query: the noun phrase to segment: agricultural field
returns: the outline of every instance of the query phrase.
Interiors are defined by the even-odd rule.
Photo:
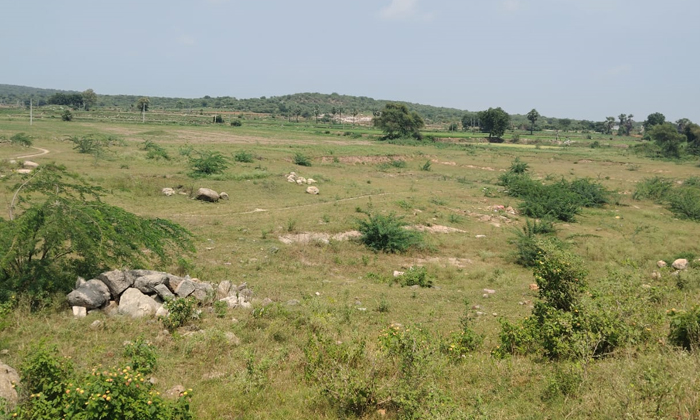
[[[111,268],[155,268],[212,282],[247,283],[254,293],[252,310],[205,305],[199,318],[167,334],[160,320],[108,317],[98,311],[75,319],[62,294],[31,300],[20,297],[3,306],[0,339],[3,363],[19,368],[36,346],[55,347],[61,357],[69,357],[77,370],[124,365],[124,341],[148,341],[157,355],[157,368],[151,373],[155,389],[163,393],[177,385],[192,389],[191,409],[196,419],[383,418],[555,419],[622,418],[700,419],[700,354],[697,349],[700,293],[700,210],[690,194],[685,206],[663,197],[676,189],[698,189],[698,160],[651,160],[632,151],[640,139],[569,133],[535,132],[506,133],[504,144],[487,143],[479,133],[450,133],[429,126],[422,141],[381,141],[381,133],[367,126],[298,124],[244,114],[241,126],[211,123],[212,116],[145,115],[101,111],[77,113],[71,122],[62,121],[58,112],[37,113],[31,127],[24,112],[0,111],[0,208],[5,221],[19,176],[10,160],[60,164],[105,191],[101,200],[142,217],[167,219],[191,231],[196,252],[177,255],[169,266]],[[523,204],[535,193],[514,194],[516,184],[503,176],[526,176],[531,185],[557,184],[574,191],[577,179],[606,200],[578,208],[541,234],[531,229],[538,210]],[[532,325],[533,313],[548,296],[542,292],[549,274],[567,270],[578,266],[572,311],[589,311],[591,328],[564,324],[580,319]],[[404,252],[373,251],[352,232],[373,223],[423,236]],[[229,164],[220,174],[194,175],[190,162],[193,156],[210,156],[218,152]],[[200,186],[226,192],[230,198],[213,204],[191,199]],[[523,335],[543,328],[577,330],[571,335],[551,333],[547,344]],[[287,181],[290,173],[315,180],[319,195],[306,194],[307,186]],[[642,194],[639,186],[653,186],[652,178],[667,184],[661,195]],[[524,261],[523,251],[546,252],[554,246],[550,259]],[[692,344],[686,350],[678,339],[678,324],[685,325]],[[34,147],[12,144],[8,139],[25,132]],[[688,259],[689,267],[678,274],[669,265],[678,258]],[[96,148],[79,148],[85,138],[98,140]],[[175,196],[162,195],[162,188],[174,188]],[[552,263],[551,273],[537,266]]]

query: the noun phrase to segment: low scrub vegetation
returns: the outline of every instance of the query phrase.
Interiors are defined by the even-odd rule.
[[[374,251],[380,251],[388,253],[402,253],[407,251],[413,247],[420,247],[423,243],[423,236],[418,232],[406,229],[407,223],[393,213],[387,215],[377,214],[367,214],[367,220],[358,220],[358,229],[361,234],[361,242]]]

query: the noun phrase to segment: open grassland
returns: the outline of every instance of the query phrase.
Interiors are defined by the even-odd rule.
[[[39,163],[57,162],[107,190],[105,201],[142,216],[168,218],[196,234],[197,256],[164,268],[212,282],[248,283],[256,294],[255,311],[231,310],[219,317],[207,309],[198,325],[203,333],[189,334],[184,330],[166,336],[159,321],[106,318],[97,313],[75,320],[67,307],[58,305],[33,313],[22,303],[5,318],[0,347],[9,351],[2,361],[18,367],[27,351],[41,341],[55,345],[81,368],[122,363],[122,342],[143,337],[158,346],[157,388],[163,391],[179,383],[194,389],[193,410],[200,419],[333,418],[346,415],[333,393],[309,377],[309,356],[316,336],[352,348],[367,343],[354,371],[327,379],[344,385],[373,373],[378,395],[391,395],[399,386],[417,391],[400,394],[419,405],[434,405],[432,418],[572,418],[700,418],[700,352],[682,350],[669,344],[667,309],[690,309],[700,302],[700,269],[693,267],[679,278],[662,269],[660,279],[651,279],[658,260],[700,254],[699,223],[677,218],[661,204],[631,198],[638,182],[656,175],[681,181],[700,174],[696,161],[674,162],[644,159],[604,137],[578,138],[573,146],[469,142],[388,144],[377,140],[379,133],[368,129],[244,121],[244,126],[141,123],[79,118],[68,124],[52,118],[38,119],[32,127],[16,116],[0,115],[0,139],[25,131],[37,146],[50,152],[30,159]],[[553,362],[537,356],[492,357],[491,353],[499,344],[500,318],[516,321],[531,315],[531,304],[537,300],[532,271],[514,263],[514,230],[523,228],[526,218],[493,208],[518,206],[520,200],[507,196],[496,182],[516,157],[529,164],[532,177],[541,180],[591,178],[613,192],[610,205],[585,210],[571,223],[556,223],[557,237],[585,261],[590,289],[609,298],[629,325],[642,324],[647,335],[603,358]],[[305,233],[343,233],[356,229],[365,212],[401,215],[409,225],[433,228],[426,236],[426,246],[403,254],[374,253],[354,240],[284,244],[279,238]],[[424,358],[409,382],[401,381],[402,366],[391,364],[381,341],[392,324],[421,330],[430,338],[417,343],[439,343],[459,329],[466,302],[472,328],[485,339],[481,348],[455,359],[439,351],[413,349]],[[223,174],[193,180],[185,155],[190,149],[218,151],[231,158],[231,165]],[[77,153],[69,137],[90,135],[116,136],[119,141],[97,155]],[[393,281],[393,270],[406,271],[413,266],[424,266],[434,288],[402,287]],[[398,417],[397,402],[384,398],[359,411],[364,418]],[[189,195],[201,186],[227,192],[231,199],[214,204],[192,200]],[[316,180],[320,195],[305,194],[305,187],[287,182],[285,175],[290,172]],[[0,160],[42,152],[0,143]],[[164,148],[172,159],[147,159],[143,144],[148,140]],[[0,209],[8,209],[13,191],[0,189]],[[234,162],[233,156],[243,150],[253,155],[253,163]],[[296,166],[292,160],[297,152],[309,157],[312,166]],[[171,197],[160,194],[164,186],[184,192]],[[428,389],[439,397],[429,401],[419,391]],[[105,322],[98,330],[88,327],[96,318]],[[582,146],[598,138],[604,147]],[[275,302],[262,310],[261,299],[270,298]],[[225,333],[234,333],[241,343],[231,343]],[[8,175],[12,167],[4,163],[3,174]]]

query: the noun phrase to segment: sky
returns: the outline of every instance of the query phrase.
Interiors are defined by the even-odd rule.
[[[523,114],[534,108],[548,117],[599,120],[625,113],[642,122],[652,112],[661,112],[670,120],[687,118],[700,123],[700,0],[215,0],[0,0],[0,83],[79,91],[91,88],[97,93],[177,97],[229,96],[244,98],[311,92],[347,94],[457,108],[473,112],[497,106],[512,114]]]

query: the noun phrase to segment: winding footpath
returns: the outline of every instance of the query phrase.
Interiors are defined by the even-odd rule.
[[[51,152],[47,149],[39,148],[40,147],[29,146],[32,148],[41,151],[41,153],[37,153],[33,154],[18,156],[9,159],[24,159],[36,157],[45,155],[50,153]]]

